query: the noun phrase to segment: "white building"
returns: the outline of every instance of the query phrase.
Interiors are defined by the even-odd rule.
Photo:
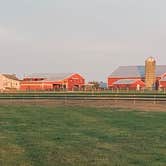
[[[20,88],[20,82],[18,78],[17,78],[15,74],[0,74],[0,91],[12,91],[19,90]]]

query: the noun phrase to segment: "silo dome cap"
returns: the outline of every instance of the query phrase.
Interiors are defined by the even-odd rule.
[[[146,61],[152,62],[155,61],[155,58],[151,57],[148,57]]]

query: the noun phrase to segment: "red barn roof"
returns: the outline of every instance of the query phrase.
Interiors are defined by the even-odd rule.
[[[73,73],[34,73],[32,74],[27,75],[23,78],[41,78],[45,80],[46,81],[58,81],[63,80],[75,74]]]
[[[121,80],[118,80],[112,84],[114,85],[114,84],[118,85],[119,83],[119,85],[122,84],[132,84],[138,81],[138,80],[141,81],[138,79],[119,79]]]

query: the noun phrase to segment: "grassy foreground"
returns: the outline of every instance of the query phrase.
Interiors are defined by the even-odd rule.
[[[5,166],[94,166],[131,166],[135,165],[146,166],[166,166],[166,112],[153,112],[129,111],[120,109],[102,108],[88,108],[75,106],[71,107],[26,106],[0,106],[0,165]]]

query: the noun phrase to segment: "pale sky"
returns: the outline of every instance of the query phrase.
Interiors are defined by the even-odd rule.
[[[24,74],[44,72],[58,73],[69,72],[81,73],[88,80],[92,80],[105,81],[109,74],[120,65],[143,65],[146,57],[151,56],[156,58],[158,64],[166,64],[166,0],[0,0],[0,73],[15,73],[22,77]]]

